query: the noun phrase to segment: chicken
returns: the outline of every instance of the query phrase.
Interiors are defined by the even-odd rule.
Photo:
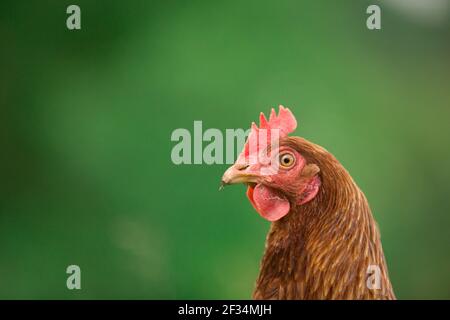
[[[323,148],[302,138],[287,136],[296,129],[297,121],[289,109],[280,106],[278,116],[272,108],[269,120],[261,112],[259,129],[254,123],[242,152],[234,164],[226,170],[222,178],[222,185],[241,183],[247,184],[247,195],[253,207],[264,218],[272,222],[266,240],[265,252],[261,262],[260,271],[253,295],[253,299],[396,299],[389,278],[385,259],[381,244],[379,231],[365,196],[353,180],[351,176],[335,157]]]

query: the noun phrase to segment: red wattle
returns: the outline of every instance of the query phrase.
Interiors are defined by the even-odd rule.
[[[290,204],[287,198],[276,190],[258,183],[255,187],[249,186],[247,190],[247,195],[251,203],[257,212],[264,218],[269,221],[276,221],[280,219],[289,213],[290,208]]]

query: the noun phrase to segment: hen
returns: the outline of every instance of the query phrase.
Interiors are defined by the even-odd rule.
[[[287,136],[296,129],[297,123],[289,109],[280,106],[278,116],[272,108],[269,120],[261,112],[259,129],[254,123],[244,148],[234,165],[225,172],[222,178],[222,185],[244,183],[248,186],[247,195],[252,205],[262,217],[272,222],[266,241],[266,246],[253,296],[254,299],[395,299],[381,244],[379,231],[365,196],[345,169],[334,156],[323,148],[302,138]]]

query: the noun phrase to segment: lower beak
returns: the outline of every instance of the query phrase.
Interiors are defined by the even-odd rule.
[[[250,173],[246,170],[248,166],[249,165],[235,164],[234,165],[227,169],[224,174],[222,178],[222,185],[236,184],[241,183],[258,183],[260,179],[259,175],[254,174]]]

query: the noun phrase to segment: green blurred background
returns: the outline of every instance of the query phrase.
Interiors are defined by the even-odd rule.
[[[250,298],[263,250],[269,224],[256,214],[247,200],[243,186],[217,191],[221,176],[227,165],[174,165],[171,161],[171,132],[177,128],[193,128],[193,120],[202,120],[204,128],[247,128],[261,110],[267,113],[273,105],[284,104],[292,109],[300,122],[296,133],[327,148],[338,157],[366,193],[381,230],[391,278],[398,298],[450,298],[450,125],[450,29],[449,1],[230,1],[26,1],[2,1],[0,5],[0,298],[118,299],[193,298]],[[366,27],[366,7],[376,2],[382,9],[382,31],[369,31]],[[78,3],[82,12],[82,30],[70,32],[66,27],[66,6]],[[69,291],[66,287],[66,266],[77,263],[82,269],[82,290]]]

